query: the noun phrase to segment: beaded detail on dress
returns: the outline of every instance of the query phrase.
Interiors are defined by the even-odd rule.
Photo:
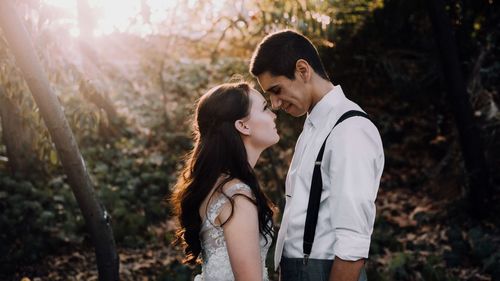
[[[223,228],[217,225],[215,221],[225,203],[229,202],[228,198],[221,193],[219,196],[209,203],[206,219],[203,221],[200,233],[200,237],[202,248],[202,273],[196,276],[194,281],[234,281],[234,277],[230,263],[223,232]],[[267,269],[265,265],[266,256],[271,243],[271,237],[267,237],[267,244],[265,237],[261,236],[260,243],[260,249],[262,265],[263,281],[269,281],[268,276]],[[243,183],[237,183],[226,190],[225,193],[229,198],[240,191],[244,191],[248,193],[252,193],[250,187]]]

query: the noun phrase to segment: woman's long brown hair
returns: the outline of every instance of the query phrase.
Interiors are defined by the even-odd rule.
[[[259,231],[266,239],[273,236],[272,225],[268,222],[272,221],[273,212],[271,208],[271,203],[262,191],[259,185],[253,170],[249,163],[244,145],[240,135],[234,126],[235,121],[248,116],[250,109],[250,86],[246,83],[233,83],[218,86],[210,90],[200,98],[196,110],[194,124],[195,145],[193,149],[187,155],[185,165],[175,186],[171,202],[180,226],[176,233],[176,239],[174,243],[182,245],[186,256],[184,263],[196,264],[202,249],[199,236],[202,222],[199,212],[201,204],[210,193],[219,178],[224,174],[230,176],[216,187],[221,193],[223,184],[233,179],[238,179],[249,186],[255,196],[255,203],[258,211]],[[234,200],[228,196],[232,208],[234,208]]]

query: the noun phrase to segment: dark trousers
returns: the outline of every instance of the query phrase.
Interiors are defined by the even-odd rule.
[[[333,262],[332,260],[310,259],[305,266],[302,258],[287,258],[283,257],[280,263],[280,281],[328,281],[332,266]],[[363,267],[358,281],[367,281],[366,273]]]

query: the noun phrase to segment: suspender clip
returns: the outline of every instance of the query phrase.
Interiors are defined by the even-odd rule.
[[[303,264],[306,265],[308,264],[309,256],[309,254],[304,254],[303,260]]]

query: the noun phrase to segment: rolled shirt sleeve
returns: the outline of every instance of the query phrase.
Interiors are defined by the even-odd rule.
[[[372,123],[364,118],[358,118],[352,122],[346,121],[338,126],[338,130],[329,141],[329,146],[334,147],[327,152],[335,154],[330,156],[331,162],[328,168],[332,181],[330,187],[330,218],[335,238],[333,246],[335,256],[345,260],[353,261],[368,257],[376,210],[375,201],[383,168],[384,162],[382,143],[378,131]]]

